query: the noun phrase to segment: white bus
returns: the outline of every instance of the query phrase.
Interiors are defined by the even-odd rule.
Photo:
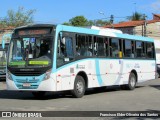
[[[157,39],[154,40],[155,47],[156,61],[157,67],[157,71],[159,78],[160,76],[160,40],[155,40]]]
[[[122,88],[126,88],[132,90],[134,89],[137,83],[153,79],[155,79],[156,64],[155,55],[154,43],[153,39],[145,37],[128,35],[129,34],[123,34],[119,32],[102,29],[92,29],[60,25],[40,24],[36,24],[38,25],[33,25],[16,28],[13,33],[9,48],[8,58],[7,65],[7,90],[24,91],[31,91],[35,97],[41,97],[48,91],[63,91],[70,90],[75,97],[79,98],[83,96],[87,88],[91,88],[107,86],[118,85],[122,86]]]
[[[0,80],[3,80],[1,79],[6,77],[6,66],[7,54],[6,56],[8,48],[8,47],[11,37],[11,33],[5,33],[4,35],[3,33],[2,39],[2,43],[0,45]]]

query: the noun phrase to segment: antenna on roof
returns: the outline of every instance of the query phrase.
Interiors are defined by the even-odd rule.
[[[134,4],[135,13],[137,12],[136,8],[137,9],[136,7],[136,3],[132,3]]]

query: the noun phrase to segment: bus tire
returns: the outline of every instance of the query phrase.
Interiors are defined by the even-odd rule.
[[[131,72],[129,76],[128,86],[127,84],[126,88],[129,90],[134,90],[136,86],[137,81],[136,78],[135,74]]]
[[[74,89],[70,92],[72,92],[73,97],[78,98],[84,97],[83,96],[85,92],[85,82],[83,77],[78,75],[79,76],[76,76],[74,84]]]
[[[36,91],[32,92],[32,95],[36,98],[44,99],[42,98],[44,97],[46,92],[44,91]]]

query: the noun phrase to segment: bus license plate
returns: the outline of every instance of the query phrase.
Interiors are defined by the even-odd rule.
[[[23,83],[23,87],[30,87],[32,85],[29,83]]]

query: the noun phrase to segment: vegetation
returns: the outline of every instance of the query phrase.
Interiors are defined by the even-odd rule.
[[[32,23],[33,23],[33,15],[35,12],[35,10],[31,10],[25,11],[24,7],[19,7],[17,11],[12,10],[8,10],[7,15],[4,19],[0,20],[0,26],[2,27],[6,27],[11,26],[16,27],[26,25]]]
[[[127,17],[127,19],[133,21],[144,20],[145,18],[143,14],[136,12],[132,14],[132,16]]]
[[[69,20],[69,23],[74,26],[86,26],[87,24],[87,19],[83,16],[77,16]]]
[[[65,25],[76,26],[82,26],[80,27],[86,26],[90,26],[94,25],[99,26],[103,26],[107,24],[110,24],[110,22],[105,20],[86,20],[88,19],[83,16],[75,16],[77,17],[73,17],[73,18],[69,20],[69,22],[62,23]]]
[[[33,16],[35,12],[35,10],[29,10],[27,11],[23,8],[25,7],[19,7],[17,11],[12,10],[8,10],[7,15],[7,16],[0,20],[0,26],[1,28],[5,27],[3,28],[10,26],[17,27],[30,24],[34,22],[33,20]],[[80,16],[76,16],[72,18],[67,22],[62,23],[65,25],[74,26],[79,26],[83,27],[86,26],[90,26],[95,25],[101,27],[106,25],[110,25],[112,23],[108,20],[100,20],[102,19],[94,20],[87,20],[87,18],[86,18],[82,15]],[[136,12],[131,15],[132,16],[127,17],[127,20],[133,20],[131,21],[140,20],[144,20],[146,16],[143,15],[143,14]]]

